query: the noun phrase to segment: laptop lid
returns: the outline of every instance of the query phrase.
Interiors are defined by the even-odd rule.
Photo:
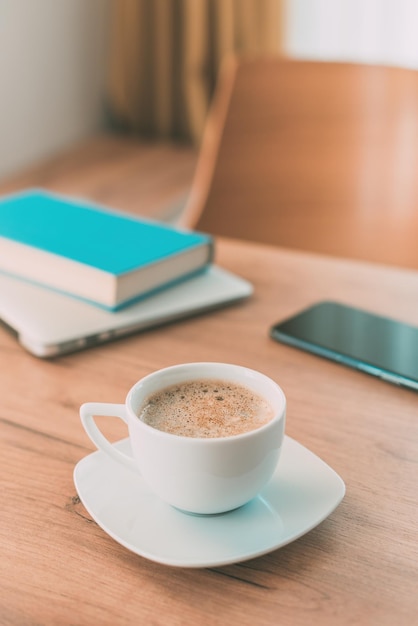
[[[130,334],[233,303],[248,297],[253,293],[252,284],[217,266],[212,266],[204,273],[162,291],[131,306],[114,313],[109,312],[84,302],[15,278],[0,274],[0,319],[6,327],[15,334],[19,342],[26,350],[39,357],[51,357],[83,349]]]

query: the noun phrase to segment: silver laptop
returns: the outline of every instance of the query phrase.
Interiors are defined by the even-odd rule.
[[[5,327],[13,332],[22,346],[37,357],[51,357],[83,349],[130,334],[240,301],[250,296],[254,290],[249,282],[213,265],[206,272],[160,292],[133,305],[114,313],[109,312],[71,297],[4,275],[0,275],[0,319]]]

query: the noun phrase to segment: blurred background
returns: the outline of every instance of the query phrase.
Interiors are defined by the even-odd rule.
[[[132,133],[145,138],[160,138],[198,145],[222,58],[230,52],[249,54],[274,53],[301,59],[340,60],[418,68],[418,2],[412,0],[115,0],[1,0],[0,5],[0,79],[1,83],[0,118],[0,181],[57,154],[85,138],[104,131]]]

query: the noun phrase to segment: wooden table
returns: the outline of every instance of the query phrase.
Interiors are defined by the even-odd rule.
[[[254,282],[255,296],[245,303],[52,361],[41,361],[27,354],[5,330],[0,331],[1,543],[1,578],[0,623],[4,625],[128,624],[155,625],[274,625],[410,625],[418,623],[418,544],[417,525],[418,463],[418,394],[274,342],[268,335],[270,324],[321,298],[337,299],[417,324],[418,273],[287,251],[256,244],[219,240],[217,263]],[[288,398],[287,434],[312,450],[339,473],[348,487],[344,500],[329,518],[302,538],[265,556],[244,563],[218,568],[195,570],[167,567],[135,555],[111,539],[92,521],[77,497],[72,476],[75,464],[94,449],[81,427],[78,412],[80,404],[89,400],[122,402],[129,387],[143,375],[167,365],[198,360],[216,360],[233,362],[261,370],[281,384]],[[113,421],[105,426],[116,440],[126,435]]]
[[[196,163],[197,150],[187,145],[163,142],[144,142],[130,136],[105,134],[88,138],[70,147],[65,151],[10,178],[0,181],[0,195],[13,193],[21,189],[33,187],[41,187],[56,193],[67,194],[84,198],[125,211],[169,221],[176,218],[183,205],[188,194]]]

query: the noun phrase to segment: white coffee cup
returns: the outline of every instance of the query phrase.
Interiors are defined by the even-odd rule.
[[[136,383],[128,393],[125,404],[115,404],[90,402],[82,405],[80,411],[82,423],[88,435],[97,448],[109,455],[112,459],[141,474],[142,479],[161,499],[177,508],[190,513],[207,514],[219,513],[234,509],[246,503],[256,496],[272,477],[277,465],[284,436],[286,405],[285,394],[275,382],[261,373],[244,367],[229,364],[208,362],[183,364],[156,371]],[[273,419],[254,430],[236,435],[211,438],[181,436],[156,429],[142,421],[137,414],[149,396],[169,386],[198,379],[220,379],[242,385],[261,395],[273,409]],[[96,424],[94,416],[117,416],[127,423],[133,458],[121,452],[108,441]]]

